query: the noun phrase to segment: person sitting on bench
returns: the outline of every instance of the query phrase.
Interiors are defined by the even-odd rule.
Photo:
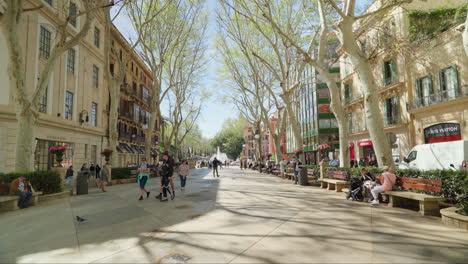
[[[11,182],[10,187],[9,195],[11,196],[15,196],[15,195],[19,196],[18,205],[18,207],[22,209],[28,207],[29,200],[30,200],[32,196],[32,192],[31,191],[28,187],[30,186],[28,182],[27,183],[26,178],[25,176],[21,176]]]
[[[389,166],[384,166],[383,169],[383,174],[382,172],[381,183],[383,185],[372,188],[371,193],[374,199],[371,204],[374,205],[378,205],[379,203],[379,198],[378,200],[379,193],[386,191],[391,191],[396,182],[396,176],[394,173],[393,169],[388,167]]]

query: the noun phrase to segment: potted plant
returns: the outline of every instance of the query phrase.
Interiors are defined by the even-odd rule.
[[[325,143],[326,144],[321,144],[317,146],[317,149],[320,151],[322,158],[326,157],[326,153],[327,153],[330,148],[331,150],[331,146]]]
[[[112,156],[113,150],[111,149],[105,149],[101,151],[101,155],[105,156],[106,165],[107,164],[109,164],[110,157]]]
[[[55,155],[56,156],[56,160],[58,164],[57,163],[57,167],[62,167],[61,161],[62,163],[63,159],[63,156],[67,148],[65,147],[67,146],[54,146],[49,149],[49,153],[51,153]]]

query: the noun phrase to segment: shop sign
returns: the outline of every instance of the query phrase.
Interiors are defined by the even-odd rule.
[[[434,125],[433,125],[424,129],[425,144],[426,143],[430,143],[445,142],[452,141],[461,140],[461,133],[460,124],[456,123],[442,123]]]
[[[373,146],[372,141],[361,141],[363,142],[358,142],[358,146],[362,147],[365,146],[372,146],[372,144]]]

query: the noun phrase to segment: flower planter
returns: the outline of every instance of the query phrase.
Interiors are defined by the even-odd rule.
[[[447,225],[466,230],[468,230],[468,216],[462,215],[455,212],[462,209],[455,207],[448,207],[450,208],[441,209],[440,211],[440,215],[441,213],[443,223]]]

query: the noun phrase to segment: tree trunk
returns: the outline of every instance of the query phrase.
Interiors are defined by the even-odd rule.
[[[293,132],[297,149],[302,150],[303,150],[303,141],[301,135],[301,131],[299,125],[299,123],[293,110],[292,105],[289,98],[286,99],[288,100],[284,100],[286,107],[288,115]],[[305,163],[305,155],[298,154],[298,158],[304,165]]]
[[[276,139],[274,139],[275,149],[276,160],[275,161],[276,165],[279,165],[279,163],[282,159],[282,156],[283,154],[281,150],[281,140],[282,136],[276,136]]]
[[[33,170],[33,160],[32,160],[34,152],[33,148],[34,130],[33,131],[35,119],[31,111],[26,110],[22,113],[17,113],[17,121],[16,142],[15,165],[15,171],[20,172],[25,172]],[[22,106],[17,105],[18,109]]]
[[[155,101],[152,102],[153,106],[156,111],[152,111],[151,113],[151,117],[148,124],[148,130],[146,134],[145,143],[146,155],[147,160],[150,160],[151,150],[152,144],[153,146],[152,139],[152,132],[154,129],[156,120],[159,115],[159,104]]]
[[[111,158],[111,163],[113,167],[118,167],[117,152],[116,147],[118,143],[118,133],[117,129],[118,123],[118,115],[119,117],[118,109],[120,101],[120,87],[119,83],[111,79],[108,81],[111,83],[110,88],[111,86],[110,95],[111,93],[111,98],[109,116],[109,148],[113,150],[114,152],[113,158]]]
[[[315,66],[317,65],[312,65],[316,68],[320,75],[325,81],[330,91],[331,103],[330,107],[335,116],[338,123],[339,133],[340,157],[339,156],[340,163],[340,167],[348,167],[350,164],[349,149],[348,136],[349,138],[348,118],[345,111],[343,110],[340,97],[339,88],[336,83],[333,77],[325,67]]]
[[[390,146],[384,131],[384,125],[382,113],[379,105],[380,101],[377,87],[381,87],[376,82],[371,70],[369,61],[361,52],[356,42],[352,28],[353,24],[351,19],[344,19],[337,28],[340,30],[342,45],[344,50],[350,57],[351,61],[355,68],[355,71],[359,78],[364,98],[364,108],[367,121],[367,126],[379,166],[381,167],[385,165],[391,167],[395,167],[392,157]]]

